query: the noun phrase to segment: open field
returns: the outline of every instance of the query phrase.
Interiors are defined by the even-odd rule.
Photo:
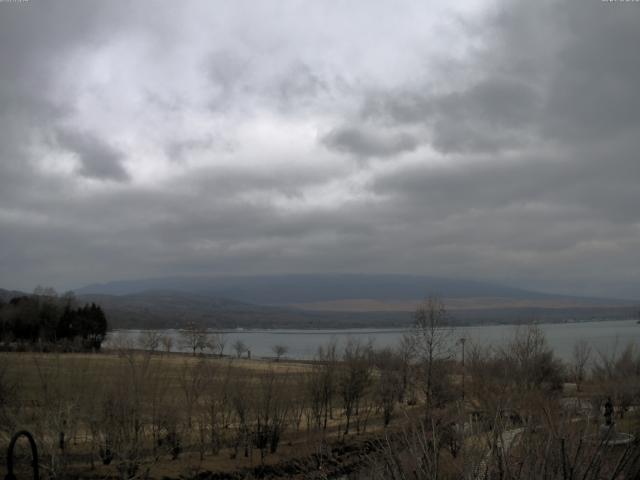
[[[121,373],[124,363],[132,365],[144,365],[146,376],[145,381],[152,381],[155,375],[160,375],[166,391],[169,395],[176,395],[181,386],[180,381],[186,371],[206,362],[213,370],[228,369],[231,376],[246,375],[259,372],[269,371],[278,374],[290,374],[308,372],[310,368],[309,363],[283,361],[277,362],[270,362],[258,360],[239,359],[231,357],[218,358],[214,356],[203,357],[184,354],[159,354],[150,356],[138,351],[125,355],[108,351],[104,353],[81,353],[59,354],[28,352],[14,353],[0,352],[0,363],[6,371],[6,380],[19,385],[22,398],[26,402],[35,400],[43,393],[42,389],[49,387],[42,382],[55,382],[57,388],[74,388],[81,385],[95,392],[97,388],[102,388]]]
[[[258,466],[286,464],[295,458],[303,464],[344,436],[345,424],[337,399],[326,413],[326,423],[320,429],[306,402],[308,384],[317,366],[308,363],[194,356],[183,354],[154,354],[130,352],[54,354],[52,353],[0,353],[2,383],[13,400],[3,405],[2,413],[5,426],[0,433],[0,449],[4,450],[13,431],[25,429],[35,434],[47,473],[129,478],[130,474],[156,478],[194,475],[200,471],[249,471]],[[372,395],[366,406],[366,419],[361,413],[351,428],[359,443],[373,432],[382,430],[380,415],[374,412]],[[60,433],[64,433],[64,447],[60,443]]]
[[[354,339],[339,352],[334,344],[322,347],[313,362],[296,362],[122,350],[100,353],[0,353],[0,449],[5,449],[11,433],[24,428],[35,434],[44,478],[145,479],[210,479],[296,478],[403,479],[410,472],[418,480],[495,478],[488,473],[503,472],[505,480],[534,480],[542,469],[553,471],[552,480],[567,480],[560,471],[577,471],[573,478],[620,480],[640,475],[640,448],[637,442],[609,446],[608,434],[628,433],[630,439],[640,434],[640,352],[633,346],[608,357],[592,355],[585,344],[568,363],[557,360],[538,326],[520,331],[504,349],[491,350],[469,344],[464,366],[437,344],[447,330],[424,327],[392,349],[377,350]],[[603,428],[605,421],[616,422],[615,429]],[[609,420],[604,415],[611,404]]]
[[[488,310],[511,309],[563,309],[590,310],[595,308],[603,308],[632,307],[634,303],[614,300],[601,300],[574,298],[569,297],[547,298],[471,297],[459,298],[444,298],[448,309],[454,314],[459,310]],[[288,306],[304,310],[334,312],[403,312],[412,313],[421,300],[417,299],[399,300],[384,300],[361,298],[333,300],[288,304]]]

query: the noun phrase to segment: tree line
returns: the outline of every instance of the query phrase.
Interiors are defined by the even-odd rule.
[[[106,336],[108,323],[102,308],[94,303],[78,306],[74,295],[70,293],[60,296],[52,289],[39,287],[30,295],[25,295],[12,298],[6,303],[0,302],[0,340],[6,347],[23,348],[78,350],[99,350]]]

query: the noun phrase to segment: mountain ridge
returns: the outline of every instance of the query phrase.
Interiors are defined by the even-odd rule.
[[[182,328],[190,321],[212,328],[234,329],[239,328],[256,328],[267,329],[278,328],[309,329],[379,327],[409,327],[413,320],[413,312],[420,299],[408,299],[404,300],[348,299],[297,304],[267,305],[254,303],[204,292],[192,292],[163,289],[154,289],[118,295],[107,293],[83,293],[79,291],[76,296],[79,303],[89,303],[94,302],[103,308],[112,328]],[[520,289],[513,297],[442,297],[452,322],[458,324],[506,323],[575,321],[631,318],[637,310],[634,302],[534,294],[528,298]],[[0,297],[7,301],[13,296],[25,295],[25,293],[0,289]]]
[[[231,298],[237,301],[263,305],[284,305],[354,299],[366,299],[386,301],[414,300],[430,295],[450,298],[485,297],[532,299],[574,299],[592,303],[609,302],[632,302],[627,300],[584,297],[539,292],[469,279],[456,279],[419,275],[387,274],[293,274],[287,275],[219,276],[175,276],[136,280],[116,281],[89,285],[75,290],[78,295],[99,293],[121,295],[157,290],[180,291],[223,298]]]

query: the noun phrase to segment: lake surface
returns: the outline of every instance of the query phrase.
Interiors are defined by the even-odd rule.
[[[231,345],[238,340],[243,341],[250,350],[253,358],[264,357],[273,357],[272,346],[277,345],[285,345],[288,349],[287,357],[297,359],[312,359],[320,346],[336,340],[339,348],[345,344],[349,338],[358,339],[365,342],[371,340],[377,348],[396,346],[408,329],[359,329],[337,330],[276,330],[229,330],[223,331],[227,341],[224,354],[230,355],[234,353]],[[609,354],[620,351],[632,342],[636,344],[640,343],[640,325],[634,320],[616,320],[591,322],[540,324],[550,345],[559,357],[566,360],[570,359],[575,343],[581,340],[588,341],[595,353]],[[509,325],[490,325],[486,326],[458,327],[453,330],[452,339],[456,340],[463,337],[469,340],[467,344],[474,343],[485,346],[500,347],[505,345],[513,338],[519,326]],[[116,344],[124,339],[133,345],[141,333],[141,330],[121,330],[110,333],[104,347]],[[173,338],[173,351],[188,351],[181,347],[181,336],[179,330],[165,330],[161,332]]]

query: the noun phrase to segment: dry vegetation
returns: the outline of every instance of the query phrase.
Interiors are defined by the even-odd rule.
[[[25,428],[33,433],[40,449],[41,469],[48,476],[60,478],[76,474],[124,478],[176,476],[210,470],[230,471],[281,462],[297,456],[310,458],[327,446],[327,441],[365,433],[372,427],[379,408],[371,348],[354,342],[350,345],[343,363],[332,345],[322,355],[323,363],[296,363],[282,360],[271,362],[213,356],[166,354],[125,350],[103,354],[0,353],[1,383],[2,444],[5,448],[12,432]]]
[[[522,328],[506,349],[496,350],[478,348],[467,342],[465,365],[452,355],[452,331],[443,326],[447,316],[441,303],[431,298],[416,310],[416,330],[394,349],[379,350],[354,340],[339,351],[333,343],[320,348],[314,362],[292,363],[279,357],[274,361],[255,361],[238,358],[231,348],[227,356],[197,354],[199,347],[193,347],[193,355],[166,354],[160,338],[141,338],[150,347],[146,353],[127,349],[98,354],[0,353],[0,438],[4,447],[15,430],[25,428],[34,433],[41,455],[41,474],[46,478],[306,478],[329,478],[432,479],[629,479],[640,475],[640,452],[635,441],[621,446],[610,446],[614,431],[602,428],[601,406],[609,396],[613,400],[617,429],[635,434],[638,430],[636,405],[640,397],[640,354],[633,346],[608,356],[594,354],[585,344],[577,344],[572,365],[564,365],[555,358],[538,327]]]

